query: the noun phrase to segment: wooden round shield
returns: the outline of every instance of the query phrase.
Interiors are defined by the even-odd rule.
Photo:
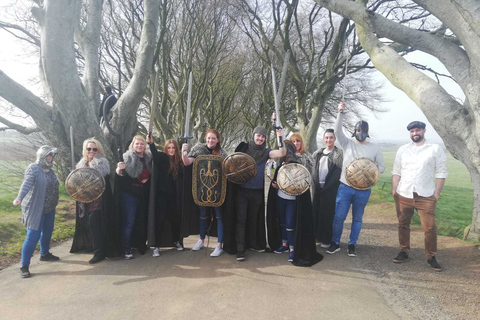
[[[222,164],[223,171],[227,179],[233,183],[238,184],[242,184],[246,183],[250,181],[256,176],[257,172],[257,165],[252,157],[245,153],[240,152],[236,152],[227,156],[224,160]]]
[[[291,163],[285,165],[280,168],[277,177],[277,185],[285,194],[293,196],[297,196],[302,194],[310,188],[311,184],[311,177],[310,173],[307,168],[300,164],[296,163]]]
[[[377,164],[369,158],[359,158],[352,161],[346,169],[345,173],[345,177],[349,185],[355,189],[360,190],[367,190],[369,189],[378,182],[380,173]]]
[[[80,168],[76,169],[69,174],[65,182],[66,191],[73,199],[79,202],[85,203],[89,203],[94,201],[100,197],[103,193],[105,188],[105,181],[103,176],[96,169],[90,168]]]

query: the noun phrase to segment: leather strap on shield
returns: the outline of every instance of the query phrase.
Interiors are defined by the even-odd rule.
[[[225,199],[226,194],[227,180],[223,172],[222,167],[223,157],[216,155],[203,155],[196,158],[193,164],[193,172],[192,191],[194,202],[199,206],[217,207],[222,205]]]
[[[277,184],[280,189],[286,194],[292,196],[298,196],[302,194],[307,191],[310,187],[311,183],[311,177],[310,173],[307,168],[300,164],[296,163],[291,163],[285,165],[280,168],[277,177]]]
[[[346,180],[351,187],[358,190],[367,190],[374,186],[378,182],[380,173],[377,164],[369,158],[359,158],[352,161],[348,167],[346,168],[345,175]]]
[[[105,189],[105,182],[104,178],[98,170],[91,168],[80,168],[76,169],[69,174],[65,182],[66,192],[75,200],[82,203],[90,203],[94,201],[100,197],[103,193]]]
[[[225,158],[222,165],[223,171],[227,179],[231,182],[237,184],[243,184],[248,182],[252,180],[257,174],[257,165],[252,157],[245,153],[239,152],[235,152]]]

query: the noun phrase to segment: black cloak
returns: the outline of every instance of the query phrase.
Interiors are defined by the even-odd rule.
[[[112,258],[119,256],[121,252],[120,245],[120,223],[118,214],[114,209],[112,192],[110,180],[110,176],[108,174],[105,178],[105,189],[101,197],[102,224],[101,228],[103,231],[103,241],[106,257]],[[70,253],[85,252],[93,252],[93,244],[88,222],[88,213],[85,213],[83,217],[80,217],[79,212],[79,203],[76,201],[76,217],[75,232]]]
[[[153,162],[150,189],[150,199],[148,213],[148,245],[151,247],[172,247],[176,241],[184,242],[180,238],[180,229],[182,201],[181,201],[183,185],[183,166],[180,165],[176,179],[169,173],[170,161],[169,156],[163,152],[159,152],[154,144],[149,144],[153,158]]]
[[[310,191],[309,190],[301,195],[296,197],[296,217],[295,236],[294,257],[292,263],[296,266],[311,266],[319,262],[323,259],[323,255],[316,251],[316,247],[313,224],[312,205]],[[282,244],[281,229],[276,205],[277,189],[273,187],[271,182],[268,194],[267,207],[267,231],[269,247],[273,250],[280,247]],[[271,181],[275,181],[281,165],[275,172],[274,179]]]

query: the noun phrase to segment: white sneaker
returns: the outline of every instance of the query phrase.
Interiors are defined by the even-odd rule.
[[[160,248],[155,248],[153,252],[153,257],[159,257],[160,255]]]
[[[221,255],[224,251],[223,250],[220,246],[216,246],[214,250],[210,255],[212,257],[217,257]]]
[[[202,240],[198,240],[198,241],[192,249],[192,251],[198,251],[202,249],[203,247],[204,249],[204,242]]]
[[[322,243],[320,247],[323,248],[324,248],[328,249],[330,246],[330,244],[326,244]]]
[[[175,247],[177,251],[183,251],[184,249],[184,248],[180,243],[178,240],[176,243],[175,241],[175,246],[173,247]]]
[[[129,260],[129,259],[133,259],[133,254],[129,253],[125,253],[124,255],[124,259]]]

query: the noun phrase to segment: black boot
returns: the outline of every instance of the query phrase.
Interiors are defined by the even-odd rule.
[[[94,254],[93,258],[89,260],[89,264],[94,264],[99,262],[105,259],[105,255],[103,254],[98,253]]]
[[[23,266],[20,268],[20,272],[21,278],[27,278],[31,277],[31,273],[29,271],[29,266],[27,265],[28,266]]]

